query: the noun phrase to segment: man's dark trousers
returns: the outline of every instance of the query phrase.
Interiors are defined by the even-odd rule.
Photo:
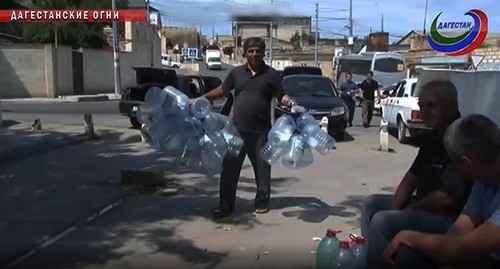
[[[365,125],[369,126],[371,122],[373,116],[374,104],[374,100],[372,100],[364,99],[362,103],[362,113],[363,125]]]
[[[348,111],[349,115],[348,117],[348,121],[349,125],[352,125],[355,112],[355,103],[353,102],[349,102],[351,103],[347,103]]]
[[[235,204],[237,186],[245,156],[248,155],[252,165],[254,172],[257,188],[255,203],[255,208],[266,208],[269,206],[270,194],[271,166],[262,159],[259,155],[259,151],[267,142],[267,133],[256,133],[240,131],[241,137],[244,142],[243,148],[238,157],[226,157],[223,162],[223,169],[221,174],[220,187],[220,202],[219,207],[232,211]]]

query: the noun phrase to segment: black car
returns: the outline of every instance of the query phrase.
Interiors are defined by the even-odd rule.
[[[122,93],[121,99],[119,102],[119,110],[122,115],[129,117],[132,127],[136,128],[140,128],[141,124],[137,121],[136,114],[138,107],[144,103],[146,93],[151,87],[155,87],[163,88],[167,86],[172,86],[188,96],[190,98],[196,98],[201,96],[205,93],[219,86],[222,82],[219,78],[215,77],[194,75],[178,74],[172,69],[156,67],[135,67],[136,75],[136,86],[128,88]],[[220,104],[214,111],[219,112],[224,109],[224,104]],[[233,102],[230,100],[226,102]]]
[[[293,98],[299,106],[303,106],[319,123],[325,116],[328,120],[328,133],[337,140],[344,140],[345,136],[345,131],[347,126],[348,112],[346,106],[338,94],[332,81],[327,77],[319,75],[288,75],[283,78],[282,84],[285,92]],[[275,119],[283,115],[284,111],[278,106],[275,111]]]

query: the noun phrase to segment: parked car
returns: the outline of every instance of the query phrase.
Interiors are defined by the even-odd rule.
[[[282,73],[283,77],[290,75],[301,74],[318,75],[322,76],[322,72],[321,68],[317,67],[307,66],[288,66],[284,68]]]
[[[180,68],[181,66],[181,62],[176,61],[172,60],[170,56],[162,56],[161,61],[162,66],[174,68]]]
[[[388,122],[389,128],[397,128],[397,137],[400,143],[407,143],[410,138],[414,138],[423,131],[427,129],[424,125],[420,115],[420,109],[418,105],[418,97],[415,96],[415,90],[418,80],[417,78],[410,78],[399,81],[396,86],[396,90],[394,90],[391,96],[382,100],[380,106],[382,119]]]
[[[312,75],[298,74],[284,76],[282,83],[285,91],[290,96],[296,101],[298,105],[302,106],[320,123],[325,116],[328,120],[328,125],[327,130],[329,134],[337,140],[345,140],[345,132],[347,125],[348,111],[344,103],[338,94],[333,82],[327,77],[319,75]],[[274,114],[275,118],[281,117],[285,111],[278,105],[275,110]]]
[[[154,67],[135,67],[134,69],[136,73],[136,86],[128,88],[122,93],[121,99],[119,102],[119,110],[122,115],[129,117],[132,127],[136,128],[140,128],[141,124],[137,121],[136,114],[138,107],[144,103],[146,92],[152,87],[158,87],[163,88],[167,86],[173,86],[185,94],[190,98],[196,98],[201,96],[205,93],[219,86],[222,82],[219,78],[215,77],[194,75],[178,74],[173,69]],[[220,112],[222,111],[225,104],[224,103],[218,107],[214,107],[213,111]]]

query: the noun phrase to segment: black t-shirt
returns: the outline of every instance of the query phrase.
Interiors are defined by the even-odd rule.
[[[361,88],[363,91],[363,98],[367,100],[374,100],[375,98],[375,92],[379,87],[379,85],[377,81],[372,79],[371,82],[366,81],[368,80],[363,80],[363,82],[361,84]]]
[[[282,82],[281,75],[273,68],[266,65],[263,70],[253,76],[251,71],[247,65],[242,65],[233,68],[223,82],[222,87],[226,90],[234,90],[233,122],[238,130],[257,133],[263,133],[268,132],[271,128],[271,101],[274,96],[279,100],[284,96],[284,91],[282,87]]]
[[[427,132],[423,138],[423,143],[419,150],[418,154],[409,170],[412,173],[418,178],[416,186],[416,192],[417,200],[421,199],[433,191],[438,190],[443,192],[457,199],[459,202],[455,209],[452,209],[449,213],[456,216],[460,211],[468,198],[472,185],[472,180],[459,172],[450,161],[444,146],[442,138],[437,137],[433,132]]]

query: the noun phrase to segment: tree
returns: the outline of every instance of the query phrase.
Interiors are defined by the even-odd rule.
[[[103,34],[103,29],[108,23],[101,23],[61,22],[55,23],[34,23],[26,24],[23,29],[23,38],[25,42],[34,43],[52,43],[57,42],[57,44],[72,46],[74,48],[84,47],[97,48],[102,48],[107,43]],[[79,0],[32,0],[34,8],[51,10],[74,9],[111,9],[111,1]],[[128,6],[128,0],[117,0],[117,9],[122,9]],[[124,32],[123,24],[120,32]]]

